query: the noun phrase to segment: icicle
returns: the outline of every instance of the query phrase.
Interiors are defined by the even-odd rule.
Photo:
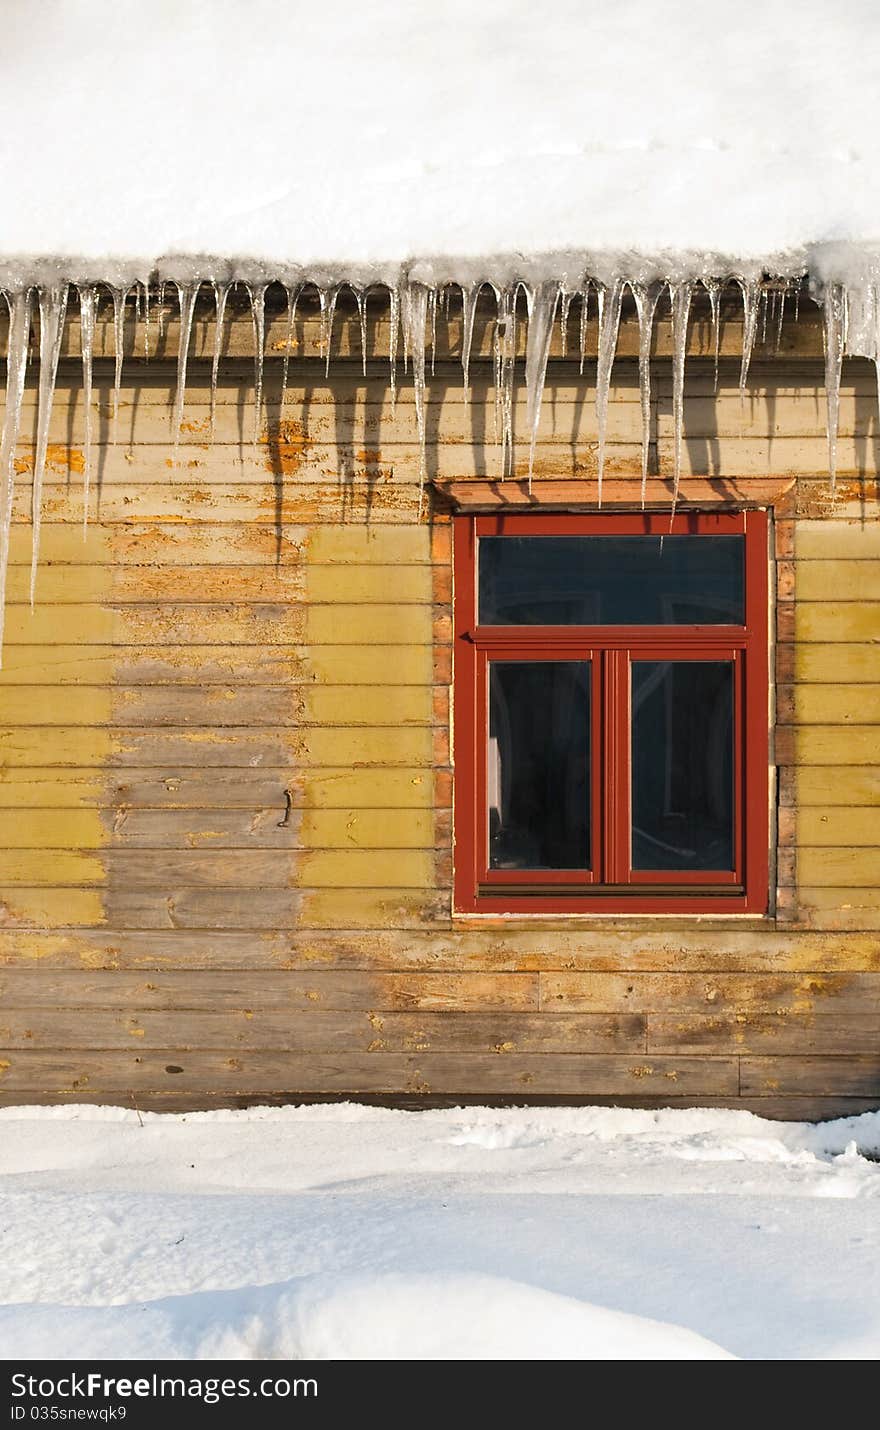
[[[118,421],[123,361],[125,309],[127,290],[112,286],[111,291],[114,313],[115,366],[114,387],[112,441],[115,446],[118,432]]]
[[[437,321],[438,295],[436,289],[429,289],[428,308],[430,320],[431,342],[431,375],[435,377],[435,368],[437,337]]]
[[[766,288],[762,288],[760,294],[761,328],[761,341],[762,345],[766,345],[766,335],[768,315],[768,292]]]
[[[214,437],[216,402],[219,368],[222,349],[223,327],[226,304],[231,284],[227,283],[219,283],[215,281],[213,285],[215,300],[215,325],[211,380],[210,413],[210,428],[212,441]]]
[[[362,373],[365,378],[367,374],[367,315],[366,311],[367,295],[366,290],[355,287],[354,292],[358,311],[362,362]]]
[[[331,355],[332,329],[341,284],[336,284],[327,289],[319,288],[320,316],[320,347],[325,360],[325,377],[329,377],[329,371]]]
[[[719,376],[720,336],[720,309],[721,287],[720,280],[704,277],[702,281],[708,296],[710,308],[714,363],[714,390],[717,395]]]
[[[829,470],[832,494],[836,491],[837,446],[839,422],[839,403],[842,362],[846,341],[847,317],[847,300],[845,287],[839,283],[832,283],[827,286],[824,297],[825,377],[827,412],[827,434]]]
[[[742,359],[739,386],[741,401],[745,401],[747,379],[752,355],[756,339],[760,304],[760,286],[757,280],[736,279],[742,291],[744,308],[743,327]]]
[[[565,359],[567,355],[567,343],[569,314],[572,301],[574,295],[572,291],[562,288],[560,296],[560,338],[561,358]]]
[[[598,289],[599,309],[599,337],[596,385],[596,405],[598,436],[597,478],[598,490],[598,503],[601,507],[606,443],[607,415],[612,367],[617,346],[623,285],[623,279],[615,279],[609,294],[603,287]]]
[[[32,554],[30,580],[30,600],[32,610],[34,605],[41,532],[42,506],[42,493],[57,372],[68,298],[68,284],[64,284],[39,291],[40,334],[40,364],[37,433],[32,492]]]
[[[260,432],[262,396],[265,338],[265,298],[267,283],[257,285],[245,284],[251,307],[254,343],[255,394],[254,403],[254,423],[252,444],[255,452]]]
[[[462,323],[461,358],[463,377],[463,388],[465,407],[470,403],[470,368],[477,306],[482,283],[474,283],[467,287],[462,284]]]
[[[651,404],[651,351],[653,328],[657,305],[665,285],[662,281],[646,284],[631,284],[639,325],[639,379],[642,425],[641,474],[641,506],[645,507],[650,444]]]
[[[92,413],[93,351],[97,292],[94,286],[78,287],[80,314],[81,346],[83,379],[84,429],[83,531],[83,541],[86,539],[88,521],[92,456]]]
[[[782,337],[784,316],[787,291],[787,285],[781,289],[779,296],[778,313],[775,338],[774,353],[778,355]]]
[[[389,357],[391,408],[393,416],[396,408],[396,370],[398,341],[400,322],[400,297],[397,288],[390,288],[389,293]]]
[[[684,386],[688,323],[694,284],[693,280],[681,280],[670,284],[672,315],[673,357],[673,417],[674,439],[673,462],[673,496],[671,519],[674,515],[679,495],[683,434],[683,420]]]
[[[14,292],[9,299],[10,311],[7,358],[6,402],[0,452],[0,538],[0,656],[2,656],[2,642],[5,614],[5,597],[14,495],[15,473],[15,453],[20,425],[22,400],[28,356],[31,316],[32,290],[28,288]]]
[[[502,481],[513,469],[513,391],[516,345],[516,307],[518,283],[501,290],[498,296],[498,313],[495,330],[494,351],[495,397],[497,421],[501,436],[501,473]]]
[[[412,356],[414,392],[419,445],[419,514],[421,517],[426,471],[426,356],[425,347],[429,289],[421,283],[407,283],[403,296],[403,319],[405,348]]]
[[[589,302],[590,284],[587,279],[583,286],[579,328],[579,342],[580,362],[579,371],[581,376],[583,375],[586,353],[588,320],[589,316]]]
[[[526,354],[527,424],[530,436],[528,479],[530,493],[532,481],[535,451],[547,366],[550,353],[555,315],[561,292],[561,285],[556,280],[547,280],[537,287],[530,302]]]
[[[295,287],[286,287],[287,309],[287,322],[284,355],[282,366],[282,378],[279,417],[283,417],[283,413],[287,394],[290,356],[293,343],[293,332],[299,296],[302,290],[302,284]]]
[[[180,438],[180,432],[184,409],[188,354],[195,306],[200,288],[201,280],[197,279],[189,284],[177,283],[180,322],[177,367],[177,378],[174,417],[173,460],[176,464]]]
[[[160,341],[164,335],[165,323],[165,316],[166,290],[167,284],[164,280],[159,284],[157,307],[157,327],[158,337]]]
[[[149,281],[145,281],[143,286],[144,302],[144,356],[146,361],[149,361],[150,356],[149,337],[150,309],[150,294]]]

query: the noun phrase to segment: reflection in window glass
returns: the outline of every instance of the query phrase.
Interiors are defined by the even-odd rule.
[[[734,866],[733,729],[733,664],[729,661],[638,661],[632,664],[632,866],[638,870],[732,870]]]
[[[479,620],[481,624],[607,625],[742,624],[744,620],[744,538],[740,536],[643,535],[629,536],[591,536],[481,537],[479,544]]]
[[[586,869],[590,867],[590,666],[588,662],[497,661],[490,663],[489,692],[488,801],[490,868],[495,869]]]

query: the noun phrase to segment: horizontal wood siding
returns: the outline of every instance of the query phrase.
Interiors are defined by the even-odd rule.
[[[86,540],[82,537],[82,397],[76,365],[64,362],[52,424],[36,609],[28,599],[35,394],[29,386],[19,453],[6,637],[0,681],[0,1102],[105,1100],[169,1108],[300,1097],[609,1101],[754,1107],[777,1116],[830,1115],[880,1103],[880,515],[873,380],[865,365],[847,364],[841,402],[838,495],[829,492],[817,332],[786,327],[780,359],[760,350],[744,405],[738,396],[737,321],[724,326],[719,396],[709,362],[688,365],[682,488],[729,502],[771,476],[782,496],[776,513],[774,907],[769,918],[453,918],[449,683],[452,675],[450,521],[442,497],[420,521],[412,383],[403,377],[394,409],[379,356],[388,333],[379,311],[368,324],[369,376],[360,375],[357,327],[344,318],[335,329],[336,369],[295,358],[282,414],[279,363],[267,363],[265,412],[253,447],[253,372],[243,316],[231,323],[211,445],[207,380],[211,333],[198,322],[178,454],[170,447],[171,366],[127,362],[115,445],[110,362],[97,363],[94,493]],[[471,404],[461,401],[454,313],[428,386],[428,476],[442,483],[482,479],[501,495],[487,364],[475,363]],[[551,365],[537,439],[534,485],[573,480],[591,502],[598,449],[591,364],[581,379],[572,363]],[[608,410],[608,500],[639,504],[641,414],[627,326]],[[666,500],[674,460],[671,377],[667,360],[656,363],[651,410],[651,494]],[[525,395],[516,391],[517,474],[526,476]],[[307,312],[296,334],[298,355],[315,353],[315,318]],[[267,350],[281,351],[284,324],[272,319]],[[710,337],[699,319],[691,347],[705,355]],[[488,353],[489,328],[478,325],[477,350]],[[113,354],[103,323],[97,351]]]

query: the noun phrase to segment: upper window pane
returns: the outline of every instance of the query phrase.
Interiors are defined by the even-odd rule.
[[[740,536],[646,535],[616,536],[482,536],[479,543],[479,623],[485,625],[637,625],[744,624],[744,538]]]

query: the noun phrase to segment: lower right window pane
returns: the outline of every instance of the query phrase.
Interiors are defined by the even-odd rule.
[[[704,871],[732,871],[735,867],[734,732],[734,667],[731,661],[634,660],[632,664],[631,713],[632,745],[632,866],[634,870]]]

